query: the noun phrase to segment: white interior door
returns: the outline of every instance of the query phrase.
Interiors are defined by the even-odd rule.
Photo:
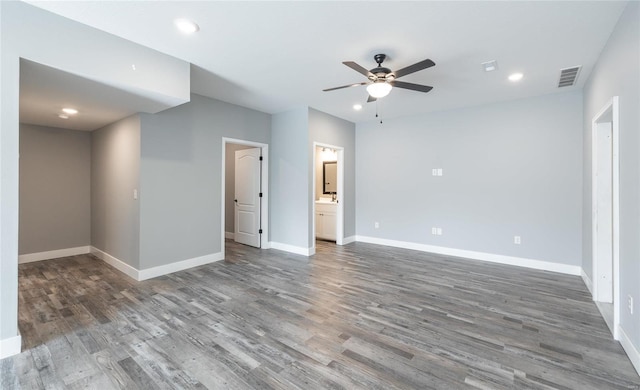
[[[613,232],[612,183],[612,128],[610,122],[597,123],[597,132],[596,137],[597,149],[596,196],[597,214],[596,237],[597,243],[595,257],[597,273],[596,278],[598,278],[597,301],[609,303],[613,302]]]
[[[253,148],[249,149],[241,150],[235,152],[235,170],[234,223],[234,239],[236,242],[256,247],[260,247],[260,213],[261,171],[260,148]]]

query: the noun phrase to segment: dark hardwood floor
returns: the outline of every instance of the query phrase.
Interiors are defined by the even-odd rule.
[[[343,246],[318,241],[317,255],[307,258],[273,250],[261,250],[227,242],[227,260],[138,283],[89,255],[19,265],[19,321],[24,353],[0,361],[1,389],[297,389],[640,389],[640,380],[618,342],[614,342],[580,278],[576,277],[360,243]]]

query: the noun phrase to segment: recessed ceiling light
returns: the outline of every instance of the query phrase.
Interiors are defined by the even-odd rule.
[[[362,105],[360,104],[354,104],[353,107],[354,110],[358,111],[362,109]]]
[[[485,71],[485,72],[489,72],[497,70],[498,67],[497,62],[496,60],[492,60],[490,61],[489,61],[481,63],[482,66]]]
[[[72,115],[74,115],[78,113],[79,112],[75,109],[71,108],[63,108],[62,111],[67,114]]]
[[[174,22],[176,26],[182,33],[187,34],[191,34],[196,32],[199,31],[199,26],[194,22],[190,20],[183,18],[179,18],[174,21]]]
[[[69,117],[67,115],[63,114],[59,114],[58,117],[62,119],[68,119]]]
[[[519,81],[523,78],[523,74],[521,73],[512,73],[508,78],[510,81],[515,82]]]

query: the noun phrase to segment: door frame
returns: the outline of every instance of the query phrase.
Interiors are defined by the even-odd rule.
[[[262,200],[260,210],[262,236],[260,240],[260,249],[269,249],[269,221],[268,217],[269,203],[269,198],[268,175],[269,171],[268,144],[251,141],[225,137],[222,137],[221,170],[221,253],[225,258],[225,204],[226,198],[225,189],[226,167],[226,144],[236,144],[260,148],[262,159],[261,180]]]
[[[316,170],[317,148],[330,148],[336,150],[337,158],[337,197],[338,201],[336,211],[336,245],[344,245],[344,170],[344,147],[313,141],[313,148],[312,190],[311,199],[312,209],[311,216],[311,223],[312,243],[311,254],[315,253],[316,247],[316,238],[315,201],[317,189],[316,182]]]
[[[615,340],[619,340],[620,308],[621,304],[620,300],[619,269],[619,115],[618,96],[613,96],[593,118],[592,123],[592,170],[591,174],[592,186],[592,285],[593,289],[592,294],[593,300],[597,301],[599,289],[604,287],[598,281],[598,268],[607,265],[599,264],[597,253],[598,245],[597,233],[598,213],[598,185],[597,181],[598,163],[598,148],[597,133],[598,125],[604,123],[611,123],[612,146],[612,194],[611,198],[612,222],[613,301],[613,336]]]

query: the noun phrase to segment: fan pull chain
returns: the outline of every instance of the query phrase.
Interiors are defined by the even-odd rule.
[[[376,113],[375,117],[377,118],[379,117],[378,112],[378,104],[379,100],[380,99],[376,100]],[[384,123],[383,122],[381,118],[380,120],[380,124]]]

